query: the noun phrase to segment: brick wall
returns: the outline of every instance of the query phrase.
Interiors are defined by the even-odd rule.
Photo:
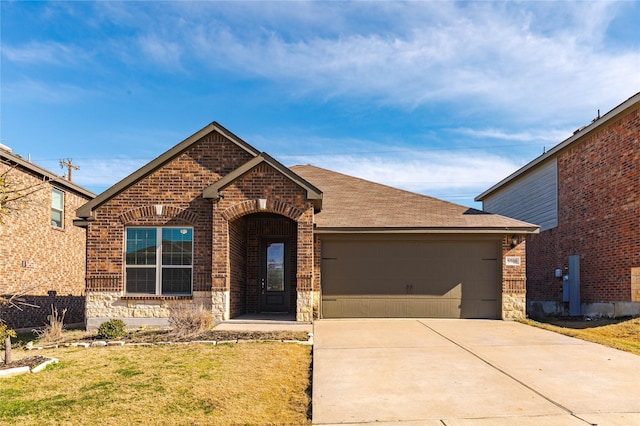
[[[105,313],[105,300],[113,306],[112,313],[118,312],[119,298],[112,295],[124,292],[123,250],[125,226],[138,225],[156,226],[177,225],[194,226],[194,292],[209,292],[212,302],[212,309],[219,320],[255,309],[256,301],[250,295],[252,277],[247,274],[251,259],[246,257],[250,250],[249,219],[255,213],[270,213],[286,217],[287,223],[302,223],[305,231],[302,241],[311,246],[312,236],[313,206],[306,199],[306,192],[267,163],[261,163],[221,190],[223,197],[218,200],[203,199],[202,191],[251,159],[251,155],[220,134],[212,133],[195,143],[183,153],[97,208],[95,221],[89,222],[87,252],[87,292],[104,293],[105,297],[94,297],[100,305],[96,312]],[[145,298],[145,309],[135,310],[135,300],[126,299],[133,315],[166,316],[166,298]],[[308,260],[294,259],[298,271],[311,277],[312,257]],[[301,238],[292,232],[292,252],[299,250]],[[296,306],[297,298],[296,292],[297,280],[293,277],[292,309]],[[157,305],[155,309],[148,306],[153,303]]]
[[[562,281],[554,276],[554,269],[568,267],[568,257],[578,253],[581,257],[581,303],[635,302],[631,290],[632,268],[640,266],[640,112],[635,109],[599,131],[585,136],[584,140],[575,142],[566,150],[558,154],[558,227],[529,238],[528,295],[530,301],[562,302]]]
[[[123,254],[125,226],[156,226],[189,225],[194,226],[194,275],[211,276],[212,240],[212,210],[211,201],[202,198],[202,190],[251,158],[249,154],[217,133],[212,133],[169,163],[124,191],[96,210],[96,220],[89,222],[87,252],[87,291],[123,291]],[[207,280],[194,280],[194,291],[211,290],[211,278]],[[157,214],[156,205],[163,206],[161,214]]]
[[[249,307],[247,288],[248,278],[247,271],[247,264],[251,264],[252,258],[256,256],[249,250],[247,240],[247,222],[245,217],[241,217],[236,220],[229,223],[229,257],[231,274],[230,285],[230,316],[234,317],[241,314],[249,312],[256,312],[256,306]],[[253,285],[257,285],[254,279]]]
[[[259,309],[258,295],[253,292],[259,287],[257,273],[259,262],[258,252],[260,236],[289,236],[291,247],[291,304],[290,311],[295,312],[299,303],[298,296],[300,291],[308,291],[306,286],[310,285],[313,268],[313,253],[308,251],[308,247],[312,247],[313,235],[313,208],[310,202],[306,200],[306,191],[298,186],[267,163],[261,163],[222,190],[224,197],[214,204],[214,246],[223,248],[228,245],[225,229],[238,218],[247,217],[247,272],[246,279],[248,302],[244,308],[247,313]],[[214,291],[223,291],[227,275],[231,276],[230,281],[234,282],[235,273],[228,267],[231,260],[224,250],[218,250],[214,248],[213,271],[219,271],[218,289],[214,286]],[[234,302],[233,291],[230,297],[232,317],[242,312],[241,302]],[[261,220],[263,214],[278,214],[280,219]],[[310,321],[309,313],[301,320]]]
[[[0,294],[8,295],[27,290],[26,300],[41,307],[39,308],[26,308],[22,311],[12,308],[0,308],[0,318],[5,319],[11,328],[31,328],[45,325],[53,304],[61,312],[64,308],[68,309],[65,318],[67,324],[84,322],[85,230],[74,226],[75,210],[90,199],[66,187],[63,180],[58,183],[44,182],[42,176],[27,169],[18,167],[8,172],[7,177],[15,188],[25,188],[37,185],[38,191],[28,196],[21,210],[3,218],[4,223],[0,225]],[[64,191],[64,226],[60,228],[51,225],[51,196],[52,186]],[[10,167],[0,161],[0,175]]]

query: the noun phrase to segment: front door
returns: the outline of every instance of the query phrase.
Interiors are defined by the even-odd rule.
[[[288,313],[290,306],[290,279],[289,266],[290,268],[289,244],[287,240],[283,239],[266,239],[261,242],[260,257],[260,276],[259,280],[260,290],[260,310],[263,312],[279,312]]]

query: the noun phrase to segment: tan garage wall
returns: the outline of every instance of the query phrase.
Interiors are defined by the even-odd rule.
[[[322,289],[322,313],[324,318],[359,317],[420,317],[443,318],[501,318],[501,268],[500,241],[493,239],[463,239],[452,237],[448,239],[429,237],[369,237],[323,236],[322,247],[321,285]]]

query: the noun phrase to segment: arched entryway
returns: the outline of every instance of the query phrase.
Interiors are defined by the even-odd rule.
[[[295,314],[297,302],[297,222],[279,214],[258,212],[239,217],[229,222],[229,258],[230,274],[229,317],[234,318],[245,314],[260,313],[280,313]]]

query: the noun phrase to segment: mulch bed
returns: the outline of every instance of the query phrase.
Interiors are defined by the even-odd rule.
[[[14,360],[8,364],[3,363],[5,362],[0,363],[0,370],[22,367],[26,366],[31,369],[49,360],[50,358],[45,357],[37,355],[39,356],[30,356],[16,360]]]
[[[123,341],[126,343],[148,343],[171,342],[204,341],[232,341],[236,340],[271,341],[283,341],[287,340],[296,341],[306,341],[310,338],[306,332],[286,331],[273,331],[269,332],[253,331],[234,331],[212,330],[202,334],[190,336],[176,336],[169,331],[159,329],[155,330],[141,330],[129,331],[124,335],[114,340]],[[42,356],[29,356],[18,360],[14,360],[9,364],[5,364],[0,361],[0,370],[11,368],[26,366],[33,368],[49,359]],[[86,333],[85,335],[79,336],[75,335],[73,339],[69,340],[64,339],[50,344],[61,344],[82,341],[89,342],[99,340],[104,340],[98,338],[95,333]],[[37,345],[44,345],[44,343],[40,343]]]

